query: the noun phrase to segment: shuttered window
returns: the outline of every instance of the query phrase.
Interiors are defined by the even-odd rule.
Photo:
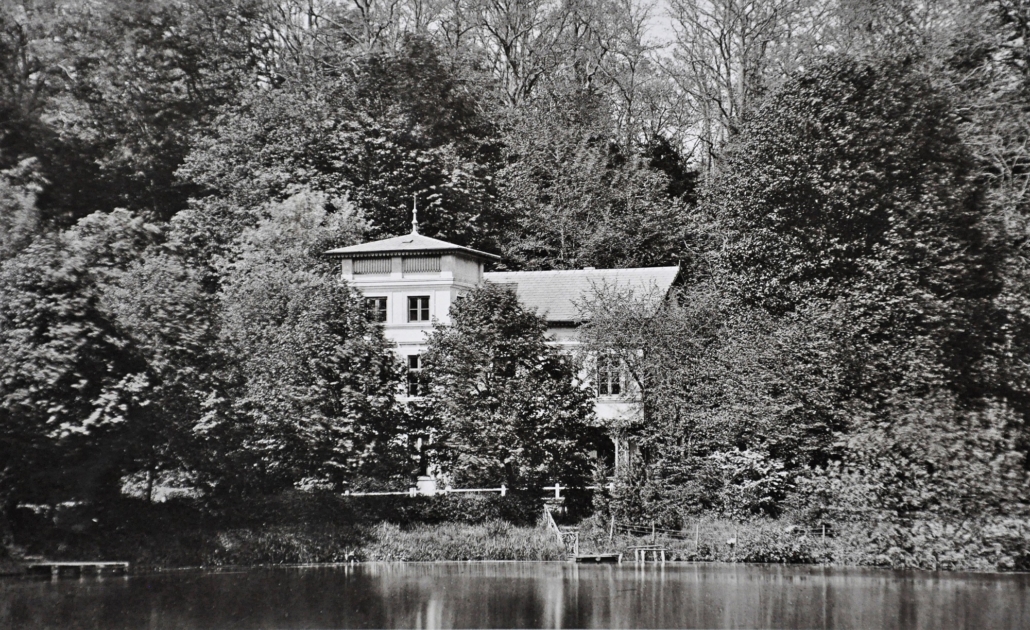
[[[354,260],[354,272],[356,275],[361,274],[388,274],[392,271],[390,258],[360,258]]]
[[[441,258],[438,256],[420,256],[416,257],[404,257],[402,267],[404,273],[422,273],[439,272],[441,269]]]

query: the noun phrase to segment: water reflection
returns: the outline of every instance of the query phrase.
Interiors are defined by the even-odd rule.
[[[582,566],[559,563],[443,563],[439,564],[370,564],[328,568],[264,569],[236,572],[183,572],[102,580],[90,578],[52,582],[23,579],[0,580],[0,627],[61,628],[325,628],[386,627],[444,628],[455,627],[581,628],[585,627],[788,628],[1030,628],[1030,575],[939,574],[808,567],[725,565]]]

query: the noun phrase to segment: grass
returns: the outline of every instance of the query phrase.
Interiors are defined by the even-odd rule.
[[[473,525],[450,523],[435,525],[416,525],[406,528],[383,522],[373,528],[370,542],[360,550],[361,559],[373,561],[510,560],[563,560],[566,554],[553,535],[542,527],[516,527],[504,521],[494,520],[481,524]]]
[[[580,535],[581,549],[598,552],[620,552],[632,558],[629,548],[635,546],[657,544],[667,548],[666,559],[680,561],[732,562],[822,563],[836,552],[838,541],[833,538],[823,539],[819,534],[799,534],[789,530],[786,524],[773,521],[757,521],[743,524],[728,520],[707,517],[693,522],[679,532],[657,531],[653,539],[650,534],[631,534],[621,531],[610,537],[610,530],[591,520],[586,521]]]
[[[216,529],[189,528],[147,532],[97,532],[93,535],[49,537],[31,547],[32,553],[59,560],[128,560],[136,571],[188,567],[211,567],[335,563],[351,561],[532,560],[562,560],[566,555],[552,534],[540,527],[520,527],[497,519],[480,524],[449,523],[402,526],[385,522],[373,525],[314,525],[294,524]],[[11,563],[13,573],[21,570],[17,563]]]

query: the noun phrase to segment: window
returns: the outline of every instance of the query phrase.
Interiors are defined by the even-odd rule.
[[[618,396],[622,394],[622,372],[619,360],[615,357],[607,356],[598,358],[597,373],[597,394],[600,396]]]
[[[421,356],[417,355],[408,355],[407,374],[407,395],[413,397],[419,395],[419,391],[421,368]]]
[[[404,257],[402,260],[402,269],[405,274],[410,273],[428,273],[441,271],[441,259],[438,255],[434,257]]]
[[[365,305],[366,311],[370,320],[376,322],[387,322],[387,297],[369,297],[365,299]]]
[[[460,308],[466,299],[466,295],[462,294],[458,294],[460,295],[456,295],[450,306],[450,311],[453,315],[454,310]]]
[[[429,296],[408,297],[408,322],[430,321],[429,300]]]
[[[392,260],[389,258],[372,258],[360,259],[353,260],[353,269],[355,275],[373,274],[390,274],[392,267]]]

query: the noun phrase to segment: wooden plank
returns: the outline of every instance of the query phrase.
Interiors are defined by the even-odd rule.
[[[118,567],[129,568],[129,562],[123,561],[34,561],[26,564],[30,567],[48,567],[57,566],[80,567]]]
[[[85,573],[98,575],[114,573],[119,574],[128,573],[130,563],[121,561],[36,561],[25,564],[26,573],[40,575],[49,575],[54,578],[62,576],[79,576]]]
[[[580,563],[621,563],[621,553],[600,553],[598,554],[576,554],[574,557],[575,562]]]

